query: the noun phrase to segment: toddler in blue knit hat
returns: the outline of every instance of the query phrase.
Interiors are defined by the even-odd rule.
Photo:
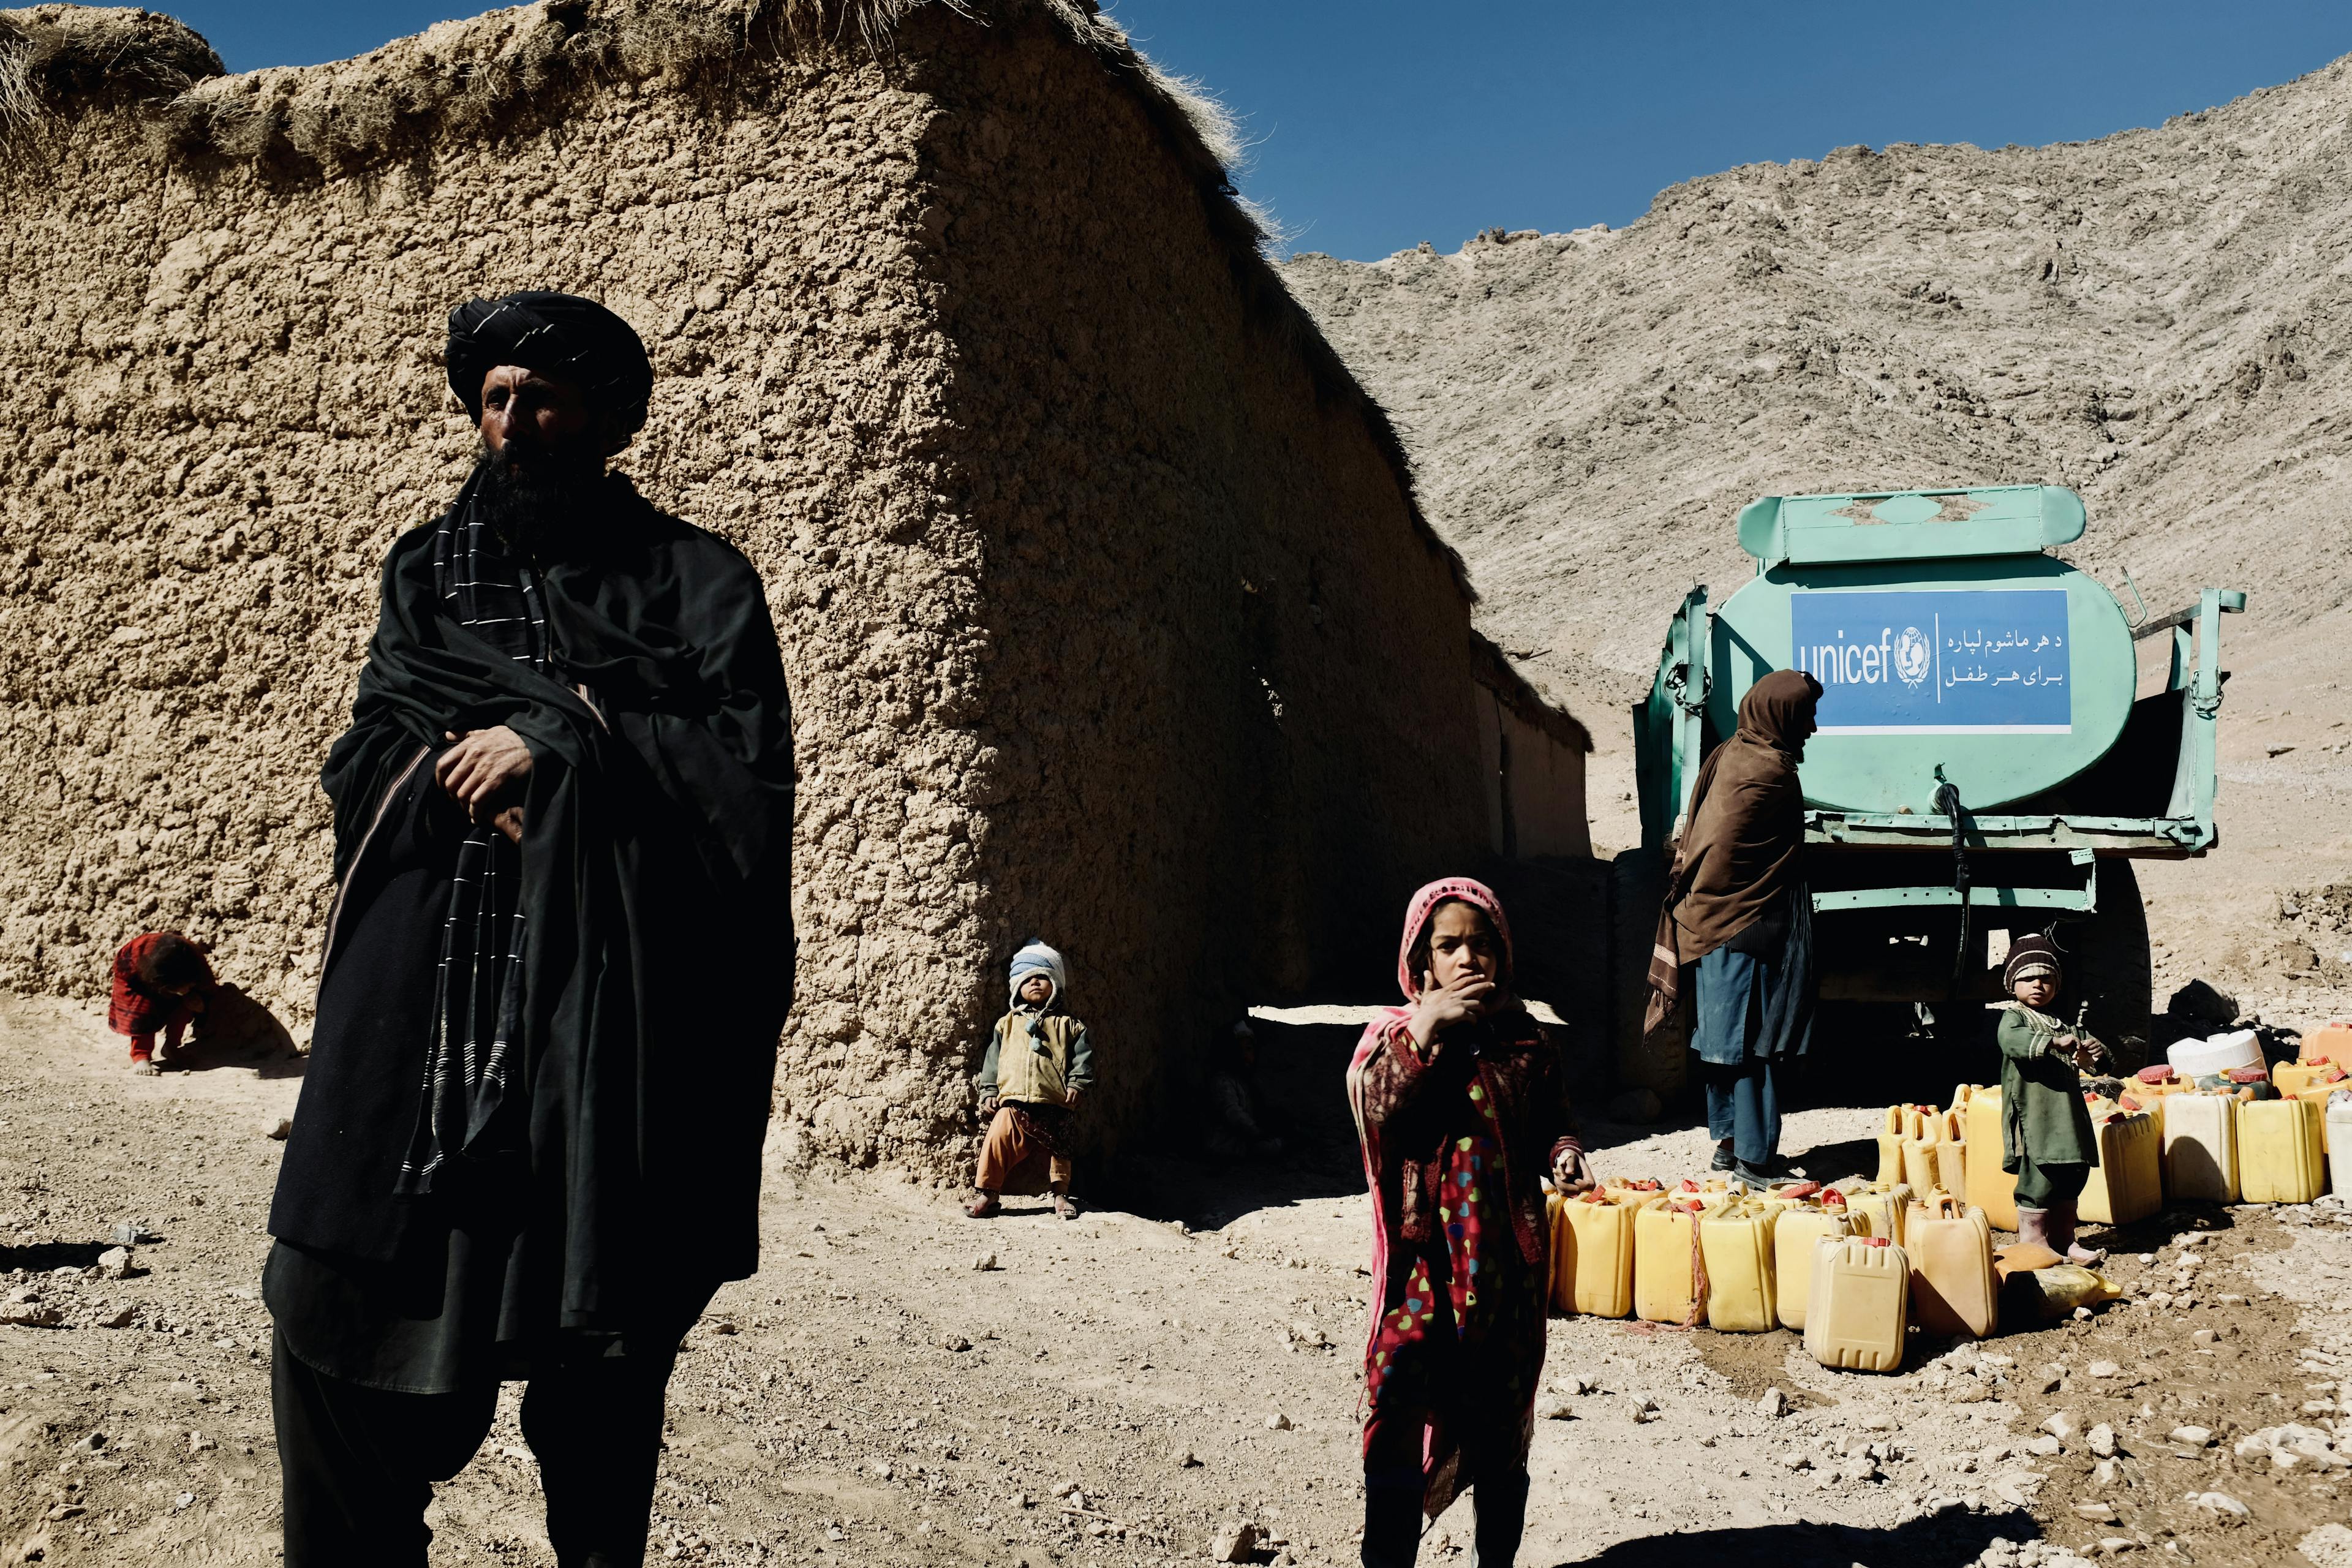
[[[1073,1111],[1093,1086],[1092,1050],[1085,1025],[1061,1008],[1067,977],[1061,953],[1034,940],[1016,952],[1009,971],[1012,1009],[996,1021],[976,1082],[982,1113],[989,1119],[968,1214],[977,1219],[1001,1213],[1000,1194],[1051,1192],[1056,1215],[1073,1220],[1079,1213],[1070,1195],[1069,1131]]]

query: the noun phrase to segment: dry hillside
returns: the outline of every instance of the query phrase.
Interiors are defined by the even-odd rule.
[[[1471,563],[1491,634],[1524,656],[1539,684],[1615,697],[1649,671],[1666,615],[1694,579],[1729,588],[1748,573],[1730,527],[1737,505],[1759,493],[1948,483],[2064,482],[2085,492],[2094,521],[2077,559],[2112,584],[2127,566],[2153,602],[2211,582],[2252,589],[2256,616],[2231,626],[2233,638],[2276,639],[2345,600],[2352,531],[2340,499],[2352,421],[2346,401],[2352,232],[2344,223],[2352,60],[2212,110],[2088,143],[1986,151],[1965,145],[1840,149],[1821,161],[1746,166],[1667,189],[1632,227],[1552,235],[1490,231],[1449,257],[1425,245],[1368,266],[1303,254],[1286,267],[1287,280],[1407,431],[1433,515]]]
[[[2250,614],[2225,623],[2224,664],[2232,669],[2221,742],[2223,850],[2206,861],[2141,868],[2158,942],[2158,992],[2201,972],[2290,1013],[2292,985],[2352,977],[2352,924],[2312,913],[2338,907],[2352,872],[2352,733],[2339,660],[2313,655],[2352,634],[2352,527],[2342,498],[2352,441],[2347,151],[2352,59],[2217,109],[2092,142],[1986,151],[1966,145],[1840,149],[1821,161],[1746,166],[1670,188],[1630,228],[1549,235],[1493,229],[1449,257],[1425,245],[1368,266],[1301,254],[1284,268],[1288,282],[1405,433],[1433,521],[1465,555],[1484,597],[1483,628],[1593,729],[1593,841],[1603,852],[1635,842],[1625,705],[1648,683],[1667,617],[1693,581],[1725,595],[1753,571],[1733,538],[1736,508],[1756,494],[1956,483],[2061,482],[2084,492],[2093,521],[2074,559],[2113,586],[2127,568],[2159,614],[2206,584],[2250,590]]]

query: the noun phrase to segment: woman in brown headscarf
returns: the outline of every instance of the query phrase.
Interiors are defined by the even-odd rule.
[[[1653,1026],[1670,1012],[1681,966],[1696,964],[1696,1021],[1690,1042],[1704,1067],[1710,1131],[1718,1142],[1713,1166],[1754,1183],[1779,1177],[1779,1121],[1774,1063],[1808,1048],[1815,1000],[1810,897],[1803,875],[1803,808],[1798,770],[1822,687],[1810,673],[1781,669],[1759,679],[1741,701],[1737,732],[1709,753],[1698,775],[1653,961]]]

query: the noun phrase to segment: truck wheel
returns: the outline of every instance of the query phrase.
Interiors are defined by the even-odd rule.
[[[2066,988],[2072,998],[2089,998],[2087,1026],[2114,1053],[2114,1070],[2126,1077],[2148,1064],[2152,1026],[2152,966],[2145,907],[2130,861],[2103,858],[2096,863],[2095,913],[2086,918],[2059,921],[2055,935],[2069,971]],[[2062,1005],[2070,1010],[2080,1003],[2071,999]]]

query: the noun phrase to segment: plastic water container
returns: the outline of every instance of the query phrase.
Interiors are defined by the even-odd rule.
[[[1737,1188],[1709,1189],[1697,1195],[1697,1201],[1706,1212],[1712,1213],[1738,1204],[1752,1195],[1748,1188]]]
[[[1552,1304],[1555,1312],[1623,1319],[1633,1311],[1635,1215],[1640,1208],[1662,1200],[1655,1193],[1602,1194],[1593,1202],[1578,1195],[1559,1203],[1553,1230],[1554,1261]]]
[[[1964,1110],[1955,1108],[1942,1113],[1943,1125],[1937,1151],[1937,1180],[1932,1184],[1956,1194],[1965,1194],[1967,1189],[1966,1166],[1967,1146]]]
[[[1626,1179],[1603,1183],[1601,1189],[1614,1202],[1623,1203],[1651,1199],[1663,1200],[1668,1195],[1663,1185],[1652,1180],[1637,1179]]]
[[[1748,1332],[1768,1331],[1777,1326],[1774,1237],[1780,1211],[1752,1200],[1702,1216],[1699,1230],[1707,1286],[1706,1313],[1709,1326],[1720,1331]]]
[[[1983,1210],[1991,1226],[2014,1232],[2018,1224],[2014,1200],[2015,1174],[2002,1170],[2004,1098],[1998,1085],[1973,1089],[1967,1110],[1967,1141],[1974,1156],[1967,1161],[1966,1197],[1969,1204]]]
[[[2155,1119],[2159,1133],[2163,1126],[2165,1105],[2171,1097],[2194,1091],[2194,1086],[2188,1079],[2177,1078],[2168,1081],[2152,1084],[2144,1081],[2127,1082],[2125,1086],[2125,1095],[2137,1103],[2138,1107]]]
[[[2199,1201],[2226,1204],[2239,1202],[2240,1180],[2237,1128],[2238,1100],[2227,1095],[2188,1093],[2168,1097],[2163,1121],[2163,1182],[2168,1195],[2174,1201]]]
[[[2306,1204],[2328,1190],[2325,1106],[2302,1099],[2242,1102],[2237,1110],[2241,1194],[2244,1203]]]
[[[1925,1331],[1940,1334],[1966,1334],[1980,1339],[1990,1335],[1997,1325],[1998,1279],[1994,1267],[1990,1226],[1981,1207],[1964,1207],[1953,1194],[1938,1191],[1911,1208],[1904,1247],[1910,1259],[1912,1315]]]
[[[1938,1185],[1937,1151],[1939,1143],[1939,1116],[1926,1122],[1924,1135],[1906,1138],[1902,1146],[1903,1161],[1902,1180],[1916,1192],[1923,1192]]]
[[[1798,1331],[1805,1329],[1814,1273],[1814,1254],[1818,1242],[1841,1241],[1853,1234],[1853,1218],[1844,1207],[1828,1208],[1807,1206],[1791,1209],[1780,1215],[1774,1231],[1774,1258],[1777,1319],[1782,1326]]]
[[[2304,1062],[2333,1061],[2352,1070],[2352,1023],[2333,1022],[2304,1037],[2299,1055]]]
[[[1904,1224],[1914,1191],[1905,1183],[1884,1184],[1872,1183],[1848,1194],[1848,1206],[1857,1236],[1882,1237],[1898,1247],[1905,1244]]]
[[[2325,1109],[2326,1137],[2332,1191],[2336,1196],[2352,1196],[2352,1094],[2344,1100],[2328,1101]]]
[[[1891,1106],[1886,1109],[1882,1126],[1876,1137],[1878,1158],[1878,1166],[1875,1180],[1884,1184],[1903,1181],[1903,1156],[1902,1148],[1906,1134],[1906,1109],[1900,1106]]]
[[[2271,1080],[2282,1097],[2299,1095],[2309,1089],[2326,1085],[2346,1070],[2332,1059],[2314,1062],[2282,1062],[2274,1065],[2271,1071]]]
[[[1702,1316],[1698,1289],[1700,1275],[1696,1215],[1665,1202],[1638,1207],[1634,1215],[1635,1256],[1633,1290],[1634,1315],[1644,1321],[1696,1325]]]
[[[2091,1169],[2079,1200],[2078,1214],[2082,1219],[2111,1225],[2129,1224],[2162,1208],[2161,1165],[2162,1133],[2155,1119],[2146,1112],[2128,1112],[2111,1106],[2093,1112],[2096,1128],[2098,1164]]]
[[[1822,1365],[1843,1369],[1890,1372],[1900,1368],[1907,1326],[1909,1263],[1905,1249],[1875,1238],[1824,1238],[1816,1243],[1803,1342],[1807,1352]]]
[[[2294,1091],[2289,1097],[2315,1101],[2325,1107],[2336,1090],[2352,1089],[2352,1077],[2339,1079],[2323,1079],[2310,1083]]]
[[[2215,1034],[2201,1041],[2185,1039],[2173,1045],[2168,1051],[2168,1061],[2177,1073],[2189,1079],[2229,1072],[2241,1068],[2263,1068],[2264,1061],[2258,1035],[2251,1028]]]

